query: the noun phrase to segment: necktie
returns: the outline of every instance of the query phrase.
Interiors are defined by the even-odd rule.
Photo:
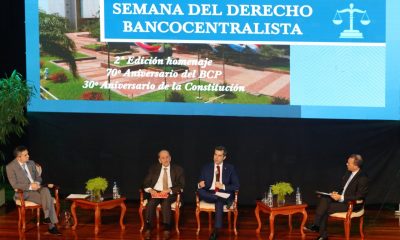
[[[32,184],[33,180],[29,173],[27,169],[27,166],[25,162],[22,166],[23,169],[26,175]]]
[[[216,176],[216,182],[220,182],[220,177],[221,173],[220,175],[221,171],[220,173],[220,167],[221,166],[217,165]],[[219,190],[219,188],[215,187],[215,191],[218,192]]]
[[[168,177],[167,168],[164,168],[163,181],[163,190],[167,190],[169,189],[168,186]]]

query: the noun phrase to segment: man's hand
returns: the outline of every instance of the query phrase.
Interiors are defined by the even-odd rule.
[[[341,195],[336,192],[332,192],[330,195],[332,199],[336,200],[334,201],[339,201],[341,199]]]
[[[162,194],[169,194],[171,191],[171,189],[169,189],[161,191]]]
[[[224,189],[224,184],[223,184],[220,182],[216,182],[215,185],[216,188],[220,189]]]
[[[156,194],[158,192],[156,190],[152,189],[150,189],[149,192],[151,194]]]
[[[205,181],[200,181],[198,184],[199,188],[204,188],[205,186]]]
[[[35,182],[30,184],[30,188],[33,190],[38,190],[40,187],[41,186],[37,183]]]

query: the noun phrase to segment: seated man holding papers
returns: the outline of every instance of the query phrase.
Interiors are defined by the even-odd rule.
[[[328,216],[333,213],[340,212],[346,212],[348,207],[347,202],[353,200],[362,200],[364,201],[368,191],[368,179],[366,174],[361,169],[363,162],[363,160],[361,156],[357,154],[351,154],[346,163],[348,172],[343,176],[339,192],[334,191],[330,193],[326,193],[317,191],[317,194],[321,195],[320,201],[316,208],[316,212],[313,224],[305,227],[305,230],[319,232],[320,236],[316,240],[324,240],[328,239],[327,230],[327,226]],[[362,208],[362,204],[356,204],[353,211],[358,211]]]
[[[204,166],[201,172],[198,185],[198,192],[200,200],[202,200],[211,203],[215,203],[215,227],[213,233],[211,234],[210,239],[217,239],[219,230],[222,226],[223,207],[226,203],[228,208],[230,207],[233,201],[235,191],[239,190],[239,180],[233,165],[223,162],[226,158],[227,152],[224,146],[217,146],[214,151],[213,163],[210,163]]]
[[[146,208],[146,224],[145,239],[151,239],[151,231],[153,227],[153,220],[155,216],[157,207],[160,203],[161,205],[164,229],[164,239],[169,239],[171,226],[171,204],[176,201],[176,193],[182,191],[184,187],[184,171],[180,166],[171,164],[171,158],[170,153],[166,150],[161,150],[158,155],[159,159],[159,163],[151,166],[147,175],[145,178],[143,185],[145,192],[150,193],[151,196]]]

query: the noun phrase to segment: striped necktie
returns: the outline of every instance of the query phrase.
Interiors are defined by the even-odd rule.
[[[167,168],[164,168],[163,181],[163,190],[167,190],[169,189],[168,186],[168,177]]]

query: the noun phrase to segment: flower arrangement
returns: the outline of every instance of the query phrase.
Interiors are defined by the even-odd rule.
[[[89,179],[86,183],[86,189],[93,192],[93,194],[95,197],[96,198],[100,198],[100,193],[105,191],[107,189],[108,185],[108,181],[104,178],[100,177],[96,177],[96,178]]]
[[[273,194],[278,196],[278,201],[283,200],[284,202],[285,196],[286,195],[290,194],[294,191],[293,188],[290,183],[284,182],[279,182],[273,185],[272,186],[272,192]]]

